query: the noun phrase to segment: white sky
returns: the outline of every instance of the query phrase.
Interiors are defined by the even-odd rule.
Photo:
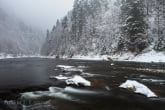
[[[41,27],[43,29],[52,28],[52,27],[56,22],[56,20],[61,18],[67,14],[67,12],[71,10],[72,9],[74,0],[0,0],[0,7],[1,7],[7,11],[14,14],[19,18],[29,24],[37,27]]]

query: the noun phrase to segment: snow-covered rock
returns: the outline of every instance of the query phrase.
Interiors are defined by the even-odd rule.
[[[72,77],[68,77],[61,75],[57,76],[51,76],[48,78],[53,79],[61,80],[66,81],[64,82],[68,85],[74,85],[79,86],[80,85],[87,86],[91,86],[91,82],[82,77],[78,75],[76,75]]]
[[[76,75],[74,77],[67,80],[66,79],[66,84],[70,85],[71,84],[79,86],[80,85],[87,86],[91,86],[91,82],[87,80],[80,76]]]
[[[55,66],[59,68],[60,68],[66,71],[78,71],[83,72],[82,66],[76,67],[72,66],[60,65]],[[84,68],[84,67],[83,66],[83,68]]]
[[[71,66],[61,65],[57,65],[56,67],[68,69],[73,68],[75,66]]]
[[[146,86],[145,85],[133,80],[127,80],[127,81],[119,86],[122,88],[132,89],[135,93],[140,93],[146,95],[148,97],[157,97],[157,95],[153,92]]]

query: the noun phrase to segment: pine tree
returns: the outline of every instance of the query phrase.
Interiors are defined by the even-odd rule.
[[[122,0],[121,12],[122,26],[121,30],[122,34],[122,41],[124,38],[124,44],[123,44],[119,46],[123,46],[132,52],[137,52],[137,53],[141,51],[146,48],[148,44],[146,34],[146,25],[147,27],[145,20],[144,5],[144,1],[142,0]]]

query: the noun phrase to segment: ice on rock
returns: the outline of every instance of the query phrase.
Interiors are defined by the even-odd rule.
[[[148,97],[157,97],[157,95],[153,92],[146,86],[145,85],[133,80],[127,80],[127,81],[119,86],[122,88],[133,89],[135,93],[140,93],[146,95]]]

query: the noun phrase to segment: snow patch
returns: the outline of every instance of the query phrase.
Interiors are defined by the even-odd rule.
[[[148,97],[157,97],[157,95],[153,92],[146,86],[136,81],[132,80],[127,80],[127,81],[119,86],[122,88],[133,89],[135,93],[140,93],[146,95]]]
[[[108,60],[109,56],[108,58],[108,55],[101,55],[103,56],[99,55],[92,55],[84,56],[80,55],[76,55],[74,56],[70,59],[83,60],[88,60],[97,61],[104,60]]]
[[[130,52],[126,52],[128,53],[116,54],[109,56],[111,58],[116,61],[126,61],[133,58],[135,56]]]

